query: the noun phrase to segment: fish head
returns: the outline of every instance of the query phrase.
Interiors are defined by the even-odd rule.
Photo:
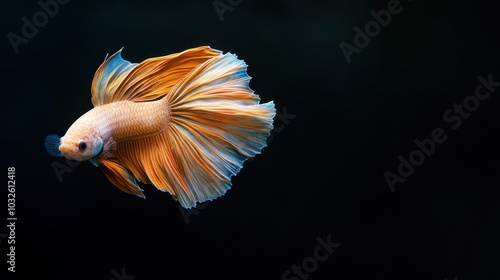
[[[88,125],[76,125],[75,126],[76,122],[68,131],[64,136],[60,138],[60,144],[58,148],[62,155],[67,158],[72,160],[81,161],[85,161],[91,159],[95,157],[101,153],[103,149],[103,141],[99,134],[95,130],[92,126]]]

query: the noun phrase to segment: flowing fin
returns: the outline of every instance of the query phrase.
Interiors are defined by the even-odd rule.
[[[194,207],[196,203],[214,199],[224,194],[231,187],[231,177],[239,172],[245,160],[259,153],[266,145],[266,140],[270,134],[275,111],[273,101],[259,105],[259,98],[248,86],[250,78],[246,72],[247,65],[231,53],[211,58],[181,78],[164,99],[171,112],[171,121],[166,129],[159,135],[142,139],[117,143],[115,157],[141,181],[155,185],[160,190],[167,191],[186,208]]]
[[[49,134],[51,135],[47,135],[45,141],[45,147],[47,151],[51,156],[56,157],[64,157],[59,149],[60,143],[60,138],[58,135],[54,134]]]
[[[92,98],[93,107],[113,102],[113,98],[116,94],[118,86],[123,82],[127,75],[137,64],[122,59],[121,54],[123,48],[122,48],[111,56],[106,55],[105,61],[101,65],[96,72],[93,79],[91,88]]]
[[[94,106],[97,106],[123,100],[129,100],[139,102],[156,100],[166,95],[179,79],[207,60],[220,54],[220,51],[212,49],[206,45],[202,47],[194,48],[178,53],[165,56],[148,59],[138,64],[123,60],[121,56],[121,50],[109,57],[104,62],[98,69],[94,76],[91,89],[92,93],[92,102]]]
[[[109,180],[117,187],[124,192],[135,195],[140,197],[145,198],[143,191],[137,184],[135,179],[129,171],[117,161],[112,159],[101,159],[98,165]]]

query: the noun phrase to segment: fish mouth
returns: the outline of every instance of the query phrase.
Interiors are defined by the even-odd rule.
[[[74,146],[69,144],[61,144],[59,147],[59,151],[61,152],[64,157],[70,160],[77,161],[81,161],[81,159],[76,158],[73,156],[71,155],[74,155]]]
[[[59,150],[65,157],[69,157],[67,156],[74,150],[72,146],[68,144],[62,144],[59,146]]]

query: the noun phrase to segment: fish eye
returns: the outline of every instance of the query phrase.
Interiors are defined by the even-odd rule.
[[[78,145],[78,147],[80,151],[84,151],[87,147],[87,145],[85,141],[80,141]]]

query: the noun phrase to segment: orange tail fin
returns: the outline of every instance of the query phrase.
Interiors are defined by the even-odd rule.
[[[171,149],[170,165],[174,168],[167,171],[165,181],[152,182],[160,189],[172,189],[174,195],[184,207],[193,207],[195,203],[213,199],[224,194],[231,185],[231,177],[239,172],[245,160],[258,154],[266,145],[266,141],[271,131],[275,110],[273,102],[259,104],[260,99],[248,86],[250,78],[246,72],[247,65],[233,54],[226,54],[212,58],[181,79],[172,89],[171,93],[165,97],[171,106],[171,124],[167,132],[170,142],[165,147]]]

